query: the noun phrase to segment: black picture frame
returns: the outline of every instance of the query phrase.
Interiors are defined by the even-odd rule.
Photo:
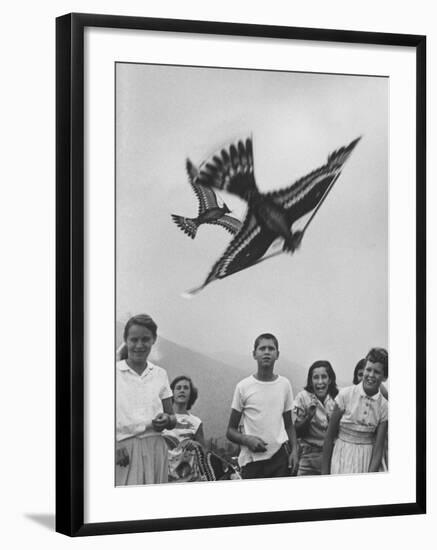
[[[56,531],[71,536],[77,536],[281,523],[417,514],[426,512],[426,376],[424,366],[426,362],[426,175],[426,36],[244,24],[87,14],[68,14],[56,19],[56,123],[57,143],[56,154],[57,206],[56,271],[57,278],[56,299],[56,462]],[[416,54],[416,255],[416,325],[417,329],[416,364],[416,501],[388,505],[222,515],[92,523],[84,523],[84,245],[84,31],[86,27],[166,31],[170,32],[287,39],[394,46],[413,48]]]

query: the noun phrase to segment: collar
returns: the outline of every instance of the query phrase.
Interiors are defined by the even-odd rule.
[[[305,390],[311,400],[315,399],[317,406],[319,406],[323,408],[327,406],[330,402],[331,401],[335,401],[329,393],[326,396],[323,402],[318,399],[314,393],[310,392],[307,390]]]
[[[328,393],[324,400],[323,405],[325,407],[332,402],[334,403],[335,401],[335,399]]]
[[[143,377],[150,373],[153,370],[154,366],[149,360],[147,363],[147,365],[145,369],[142,373],[140,376],[139,374],[128,365],[126,360],[122,360],[122,361],[117,362],[117,368],[121,371],[128,371],[136,375],[137,376]]]
[[[378,392],[372,396],[367,395],[363,387],[363,382],[360,382],[357,387],[358,387],[360,396],[363,397],[373,400],[377,400],[381,394],[380,395],[380,391],[378,388]]]

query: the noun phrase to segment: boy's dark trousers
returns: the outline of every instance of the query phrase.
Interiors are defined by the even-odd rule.
[[[286,449],[285,443],[270,459],[251,462],[242,467],[242,478],[245,479],[267,478],[280,477],[288,477],[290,474],[288,467],[288,453]]]

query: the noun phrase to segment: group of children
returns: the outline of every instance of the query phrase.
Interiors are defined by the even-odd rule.
[[[236,385],[226,437],[241,448],[238,460],[242,479],[281,477],[285,476],[377,472],[387,468],[388,395],[383,383],[388,377],[388,354],[384,348],[372,348],[355,368],[353,385],[338,390],[334,370],[328,361],[316,361],[309,369],[306,387],[294,398],[289,380],[273,371],[279,355],[278,339],[272,334],[264,333],[256,338],[252,354],[257,365],[256,372]],[[116,485],[159,483],[170,481],[200,481],[212,479],[206,475],[202,421],[189,412],[198,394],[189,376],[178,376],[170,386],[165,370],[147,360],[157,336],[157,326],[148,315],[138,315],[128,321],[124,333],[126,357],[117,362],[116,399],[117,406]]]

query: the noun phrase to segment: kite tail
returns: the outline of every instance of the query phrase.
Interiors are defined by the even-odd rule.
[[[196,219],[188,218],[181,216],[172,214],[172,218],[176,225],[190,237],[193,239],[195,238],[198,226]]]

